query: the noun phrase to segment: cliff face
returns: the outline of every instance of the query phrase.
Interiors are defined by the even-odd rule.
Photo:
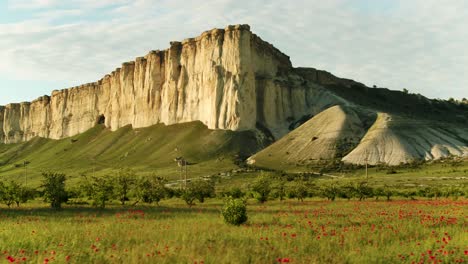
[[[57,139],[73,136],[83,132],[101,122],[113,131],[130,124],[135,128],[145,127],[159,123],[170,124],[200,120],[211,129],[245,130],[256,129],[257,123],[267,128],[277,137],[284,135],[288,130],[288,124],[311,112],[318,112],[328,105],[338,102],[338,98],[323,90],[308,89],[307,81],[295,73],[287,56],[251,32],[248,25],[236,25],[204,32],[200,37],[187,39],[181,42],[171,42],[169,49],[162,51],[152,51],[148,54],[133,61],[124,63],[114,71],[97,82],[53,92],[51,96],[44,96],[30,103],[10,104],[0,109],[0,137],[5,144],[26,141],[37,136],[46,138]]]
[[[29,140],[35,137],[59,139],[73,136],[85,132],[100,122],[113,131],[128,125],[134,128],[146,127],[160,123],[168,125],[201,120],[209,129],[218,129],[238,131],[258,129],[278,139],[306,121],[303,127],[254,157],[260,161],[263,156],[269,162],[279,164],[283,157],[279,156],[277,161],[270,158],[287,150],[289,162],[303,164],[317,160],[342,158],[343,162],[358,163],[380,163],[397,164],[417,159],[435,159],[451,155],[468,156],[466,125],[468,110],[422,97],[384,89],[372,89],[351,80],[338,78],[327,72],[309,68],[293,68],[287,56],[251,32],[248,25],[236,25],[204,32],[198,37],[170,43],[170,48],[162,51],[152,51],[145,56],[126,63],[98,81],[69,89],[53,91],[51,96],[44,96],[30,102],[0,106],[0,143],[15,143]],[[440,121],[446,121],[450,124],[439,125]],[[362,121],[356,112],[364,116]]]

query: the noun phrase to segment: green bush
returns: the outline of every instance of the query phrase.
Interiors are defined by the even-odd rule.
[[[238,226],[246,222],[248,218],[247,215],[246,203],[243,200],[239,199],[235,199],[229,198],[225,203],[222,209],[222,215],[224,219],[225,222],[229,224]]]

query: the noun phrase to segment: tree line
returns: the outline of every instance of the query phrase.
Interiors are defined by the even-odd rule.
[[[243,187],[216,188],[216,179],[210,178],[201,178],[189,181],[185,187],[172,187],[166,179],[155,175],[145,176],[138,176],[132,169],[121,169],[112,175],[104,176],[83,176],[80,181],[72,186],[66,185],[67,179],[66,174],[50,172],[43,173],[40,188],[30,188],[13,181],[0,181],[0,202],[10,207],[19,205],[33,199],[41,198],[46,202],[50,203],[51,208],[60,209],[64,203],[73,204],[89,204],[103,209],[110,201],[118,201],[122,206],[128,203],[135,205],[140,203],[157,204],[162,200],[176,197],[182,200],[190,207],[197,202],[203,203],[207,198],[219,197],[223,198],[242,199],[253,198],[262,203],[275,199],[297,199],[301,201],[307,198],[321,198],[333,201],[338,198],[349,200],[353,199],[361,201],[372,198],[390,200],[394,197],[405,197],[411,199],[418,197],[434,198],[445,197],[457,198],[468,194],[466,186],[459,187],[455,186],[447,187],[428,186],[410,189],[385,185],[377,187],[362,179],[354,180],[312,180],[307,177],[293,177],[263,172],[250,183]]]
[[[56,209],[60,209],[64,203],[75,204],[80,203],[86,203],[101,208],[105,208],[108,203],[112,201],[118,201],[122,206],[131,201],[133,206],[139,203],[158,204],[162,199],[178,197],[185,201],[189,206],[193,206],[196,200],[203,204],[206,198],[215,197],[215,185],[213,181],[202,179],[194,180],[188,183],[186,188],[172,188],[168,187],[168,181],[164,178],[153,175],[149,176],[137,176],[133,170],[127,169],[122,169],[113,175],[101,176],[83,176],[80,181],[72,186],[67,186],[66,183],[67,178],[65,174],[52,172],[42,173],[42,180],[41,185],[37,188],[30,188],[13,181],[6,182],[0,180],[0,202],[10,207],[14,205],[18,206],[32,199],[41,198],[46,202],[50,203],[51,208]]]
[[[468,190],[467,186],[452,186],[448,187],[428,186],[413,188],[405,188],[401,186],[393,186],[387,185],[379,186],[375,186],[370,182],[364,179],[344,179],[320,181],[310,180],[307,176],[303,177],[290,178],[279,175],[273,175],[265,174],[259,176],[252,184],[250,193],[244,194],[256,199],[260,202],[265,202],[272,199],[277,199],[282,200],[286,198],[291,199],[297,199],[302,201],[306,198],[323,198],[332,201],[336,200],[337,198],[350,200],[353,199],[361,201],[372,198],[377,200],[381,199],[390,200],[394,197],[401,197],[411,199],[415,199],[419,197],[432,199],[453,197],[454,199],[468,195]],[[235,187],[231,190],[229,195],[239,196],[240,189]]]

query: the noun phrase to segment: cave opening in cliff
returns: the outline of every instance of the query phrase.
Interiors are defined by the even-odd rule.
[[[99,126],[101,124],[105,124],[105,116],[104,115],[100,115],[98,118],[97,123]]]

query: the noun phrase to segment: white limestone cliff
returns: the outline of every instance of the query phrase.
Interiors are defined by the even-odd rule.
[[[435,159],[451,155],[468,156],[468,139],[466,123],[447,125],[443,128],[428,121],[414,125],[418,121],[375,110],[373,105],[360,105],[353,91],[368,91],[368,87],[354,81],[338,78],[327,72],[308,68],[293,68],[287,56],[251,32],[249,25],[236,25],[207,31],[195,38],[186,39],[181,42],[172,42],[167,50],[150,52],[145,56],[126,63],[98,81],[67,89],[53,91],[51,96],[44,96],[30,102],[0,106],[0,143],[18,143],[37,137],[60,139],[77,135],[101,123],[113,131],[130,124],[133,128],[146,127],[160,123],[168,125],[201,120],[209,129],[220,129],[237,131],[258,129],[278,139],[287,134],[290,130],[327,109],[323,114],[314,118],[299,130],[290,135],[297,138],[293,143],[284,139],[269,149],[287,150],[291,162],[305,163],[310,160],[335,158],[344,152],[333,148],[347,140],[346,150],[350,146],[355,147],[343,157],[344,162],[363,164],[365,157],[370,164],[385,163],[394,165],[416,159]],[[365,125],[355,130],[357,117],[351,107],[380,116],[371,127]],[[332,91],[333,86],[338,86],[353,96],[348,97]],[[372,101],[376,97],[366,97],[364,101]],[[315,136],[320,140],[310,141]],[[303,140],[298,136],[305,133]],[[264,150],[266,157],[271,153]]]
[[[171,42],[169,49],[162,51],[152,51],[148,54],[133,61],[124,63],[114,71],[97,82],[83,85],[73,88],[53,91],[51,96],[44,96],[30,103],[10,104],[0,109],[0,140],[5,143],[14,143],[28,140],[37,136],[46,138],[57,139],[74,136],[91,128],[100,120],[104,120],[105,126],[114,131],[124,126],[131,125],[135,128],[151,126],[158,123],[171,124],[199,120],[211,129],[245,130],[254,129],[258,123],[271,130],[276,137],[284,135],[290,122],[312,112],[318,112],[331,104],[340,100],[325,90],[315,90],[303,85],[305,80],[294,73],[289,58],[271,45],[252,33],[248,25],[236,25],[204,32],[199,37],[187,39],[181,42]]]

